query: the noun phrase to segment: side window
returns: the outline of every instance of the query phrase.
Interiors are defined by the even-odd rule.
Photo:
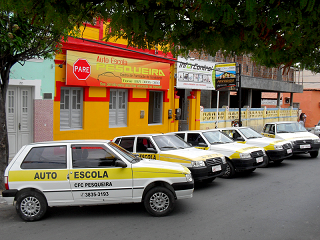
[[[270,129],[270,124],[268,124],[264,127],[263,132],[265,133],[269,133]]]
[[[49,147],[36,147],[32,148],[22,163],[21,166],[22,169],[62,169],[67,168],[66,146],[51,146]]]
[[[185,133],[178,133],[174,134],[176,135],[183,139],[184,141],[185,137]]]
[[[72,150],[72,162],[73,168],[100,168],[111,167],[115,166],[115,160],[118,159],[115,155],[107,150],[102,146],[94,145],[73,145],[71,146]]]
[[[127,138],[121,138],[120,144],[119,142],[118,145],[130,152],[134,152],[133,148],[134,146],[134,142],[135,138],[134,137],[131,137]]]
[[[154,153],[157,152],[155,147],[152,143],[149,138],[139,137],[137,139],[137,151],[136,151],[137,153],[142,152],[150,152]]]
[[[187,140],[187,142],[191,143],[193,147],[194,146],[200,146],[199,143],[205,143],[204,139],[202,137],[199,133],[188,133]]]

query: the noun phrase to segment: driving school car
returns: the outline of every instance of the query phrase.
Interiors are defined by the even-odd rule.
[[[254,171],[257,167],[261,167],[266,165],[267,161],[267,157],[264,149],[260,147],[253,146],[248,144],[242,144],[235,142],[230,138],[226,135],[218,130],[215,129],[211,130],[202,130],[180,131],[174,133],[195,147],[208,150],[213,150],[222,154],[226,156],[226,160],[227,164],[226,170],[222,177],[229,178],[233,177],[236,172],[250,172]]]
[[[140,157],[156,160],[158,159],[164,161],[178,163],[183,165],[189,168],[195,181],[209,182],[213,181],[216,177],[221,176],[224,172],[226,168],[226,163],[224,155],[211,151],[209,152],[198,149],[192,147],[181,139],[173,134],[140,134],[142,135],[121,136],[117,137],[112,141],[131,152],[139,154]]]
[[[289,157],[293,155],[292,147],[291,142],[283,140],[268,138],[263,136],[254,130],[249,127],[229,127],[227,128],[219,128],[219,130],[225,133],[235,141],[242,143],[246,143],[255,146],[261,147],[265,150],[268,157],[268,161],[272,161],[277,164],[281,163],[284,159]]]
[[[112,142],[105,140],[78,140],[73,141],[47,142],[30,144],[22,147],[12,160],[6,169],[4,174],[6,190],[1,193],[8,204],[15,203],[17,213],[24,221],[33,221],[41,219],[46,213],[47,207],[58,206],[111,204],[120,203],[132,203],[143,202],[146,209],[153,216],[163,216],[168,214],[173,210],[176,199],[191,198],[193,194],[194,183],[189,169],[179,164],[142,159],[134,155]]]
[[[309,132],[300,124],[297,122],[292,122],[276,122],[266,123],[263,129],[262,134],[264,136],[272,138],[287,140],[291,142],[293,146],[293,154],[300,153],[309,153],[312,158],[314,158],[318,156],[320,145],[320,139],[316,135]]]

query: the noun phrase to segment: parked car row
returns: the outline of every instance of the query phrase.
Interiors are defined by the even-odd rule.
[[[55,206],[88,205],[143,202],[147,212],[154,216],[165,216],[173,210],[176,200],[186,198],[192,198],[194,189],[194,182],[209,183],[217,177],[231,178],[238,172],[253,172],[256,168],[265,167],[272,161],[277,164],[296,153],[309,152],[312,158],[318,155],[320,141],[318,137],[292,122],[268,123],[263,130],[265,137],[248,127],[238,127],[204,130],[182,131],[163,134],[144,134],[116,137],[112,141],[102,140],[87,140],[48,142],[30,144],[22,147],[7,167],[5,173],[5,181],[6,189],[2,194],[4,198],[9,204],[15,203],[17,213],[23,220],[32,221],[41,219],[45,214],[48,207]],[[289,132],[289,127],[295,128],[296,133]]]

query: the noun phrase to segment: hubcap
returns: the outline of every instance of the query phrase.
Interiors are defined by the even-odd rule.
[[[38,199],[34,197],[27,197],[23,199],[20,206],[21,211],[25,216],[32,217],[37,215],[40,211],[41,207],[40,203]]]
[[[170,202],[169,196],[162,192],[157,192],[152,195],[149,202],[152,209],[157,212],[162,212],[166,210],[169,206]]]

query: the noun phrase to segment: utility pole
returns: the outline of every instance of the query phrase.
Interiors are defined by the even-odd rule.
[[[241,116],[241,64],[237,64],[238,72],[237,70],[238,84],[238,95],[239,111],[239,127],[243,126],[242,125]]]

